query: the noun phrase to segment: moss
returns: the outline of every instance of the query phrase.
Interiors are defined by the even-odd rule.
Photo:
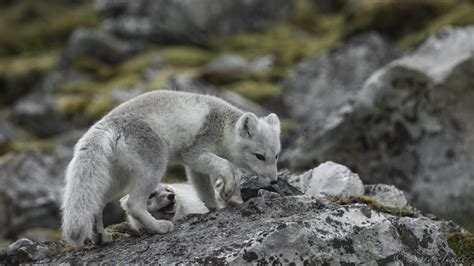
[[[295,5],[292,11],[289,16],[288,22],[293,25],[297,26],[307,32],[319,34],[329,34],[338,31],[342,31],[343,21],[344,18],[342,14],[326,14],[320,13],[318,8],[315,4],[315,1],[309,0],[299,0],[295,1]]]
[[[48,4],[34,0],[19,1],[14,5],[7,8],[3,8],[0,12],[0,55],[11,55],[23,53],[29,53],[37,51],[48,50],[54,47],[60,47],[66,40],[71,32],[79,26],[93,27],[100,23],[99,17],[92,4],[80,6],[75,6],[66,1],[54,0],[48,1]]]
[[[131,236],[137,236],[140,234],[139,233],[133,230],[128,222],[121,222],[123,223],[111,225],[106,228],[105,227],[106,232],[110,233],[112,236],[114,240],[119,238]]]
[[[156,90],[164,88],[170,81],[173,78],[177,75],[185,75],[196,76],[196,70],[193,68],[182,68],[170,67],[166,67],[155,72],[153,79],[152,79],[144,85],[146,90],[150,91],[151,90]]]
[[[293,132],[297,129],[297,123],[295,121],[286,119],[281,122],[281,131],[283,134],[287,134]]]
[[[425,27],[419,31],[408,35],[399,40],[397,44],[400,48],[406,49],[414,47],[421,43],[425,39],[431,35],[435,33],[444,27],[450,25],[457,26],[461,26],[465,25],[474,24],[474,3],[464,3],[452,9],[447,13],[437,18],[432,21]]]
[[[173,66],[184,67],[194,67],[203,65],[209,62],[213,55],[208,51],[194,47],[186,46],[176,46],[174,47],[167,47],[160,50],[159,54],[164,58],[166,63]]]
[[[13,142],[9,145],[8,150],[14,152],[20,152],[33,150],[37,150],[49,153],[52,153],[54,150],[56,142],[56,139],[52,138],[53,139],[30,139],[22,141],[17,141]]]
[[[249,80],[245,80],[247,81],[242,81],[231,84],[222,88],[238,93],[243,96],[256,102],[260,102],[268,99],[274,97],[281,95],[281,89],[277,86],[271,83],[267,82],[260,82]]]
[[[341,205],[345,205],[357,203],[362,203],[368,205],[372,209],[377,211],[399,216],[415,217],[416,215],[412,210],[405,208],[399,208],[382,204],[370,196],[366,196],[352,195],[353,196],[348,196],[340,198],[334,200],[335,203]]]
[[[446,234],[446,238],[449,246],[456,254],[460,260],[464,263],[474,263],[474,235],[472,234],[456,233],[452,233],[447,235]]]
[[[71,117],[75,114],[80,113],[86,107],[89,100],[88,97],[72,94],[74,95],[62,95],[56,98],[56,108],[60,114],[61,114],[66,117]]]
[[[114,108],[114,107],[119,103],[108,94],[101,94],[93,97],[90,102],[85,109],[85,113],[88,118],[92,120],[97,120]]]
[[[34,56],[21,56],[4,58],[0,59],[0,91],[2,95],[0,103],[10,103],[30,89],[45,73],[53,68],[56,62],[57,53],[46,53]]]
[[[116,75],[117,71],[114,67],[94,58],[78,58],[74,60],[71,64],[71,68],[77,71],[84,72],[92,75],[95,80],[106,80]]]
[[[120,76],[104,81],[75,81],[64,84],[57,94],[56,97],[56,106],[59,112],[66,117],[70,117],[75,114],[84,112],[87,119],[93,121],[100,118],[109,111],[113,109],[118,103],[111,95],[111,91],[119,89],[124,89],[129,88],[137,84],[141,78],[136,74],[133,73],[128,75]]]
[[[322,36],[317,36],[306,34],[291,24],[283,23],[275,26],[269,30],[262,33],[240,34],[228,37],[215,38],[211,38],[210,43],[213,48],[221,52],[229,52],[238,54],[248,59],[254,59],[258,57],[270,54],[274,55],[276,59],[276,65],[285,69],[293,65],[302,59],[315,56],[324,51],[338,44],[340,37],[338,29]]]
[[[407,0],[386,0],[382,1],[364,0],[349,2],[344,11],[345,15],[345,35],[370,30],[375,30],[388,35],[394,38],[398,38],[408,33],[421,29],[433,18],[442,14],[456,5],[457,0],[421,0],[417,1]]]

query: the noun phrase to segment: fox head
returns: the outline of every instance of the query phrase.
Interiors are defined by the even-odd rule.
[[[250,171],[259,176],[268,179],[272,182],[276,181],[277,177],[277,162],[281,148],[280,143],[280,121],[276,114],[271,114],[263,118],[259,118],[252,113],[245,113],[238,120],[235,127],[235,133],[236,146],[235,150],[236,164],[240,167]]]

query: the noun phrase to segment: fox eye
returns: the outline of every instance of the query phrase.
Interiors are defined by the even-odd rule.
[[[279,155],[278,153],[275,157],[275,159],[278,159]]]
[[[156,196],[156,194],[158,193],[154,192],[150,194],[148,198],[149,199],[151,199]]]
[[[265,159],[265,157],[261,154],[255,154],[256,158],[259,160],[264,161]]]

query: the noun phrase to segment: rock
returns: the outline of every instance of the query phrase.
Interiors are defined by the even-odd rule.
[[[401,208],[408,206],[408,201],[403,191],[399,190],[395,186],[391,185],[381,184],[376,184],[374,185],[365,185],[365,194],[370,196],[377,200],[380,203],[391,206]]]
[[[199,78],[206,82],[217,85],[227,85],[238,82],[249,78],[267,74],[271,69],[275,62],[275,57],[272,55],[263,56],[252,61],[246,59],[238,55],[232,54],[222,54],[205,66],[199,73]],[[231,84],[229,88],[233,88]],[[250,95],[252,94],[246,93]]]
[[[474,84],[474,26],[464,28],[448,28],[431,37],[414,52],[394,61],[377,71],[364,83],[352,104],[348,104],[333,112],[328,112],[324,124],[318,130],[299,138],[286,155],[293,160],[289,165],[296,169],[304,169],[319,161],[331,160],[341,162],[360,174],[366,183],[381,183],[392,184],[404,190],[414,206],[440,213],[447,212],[452,213],[453,208],[461,207],[456,212],[463,213],[472,210],[474,184],[469,173],[474,173],[474,138],[474,124],[472,119],[474,95],[472,91]],[[331,103],[330,98],[321,97],[321,102]]]
[[[25,134],[20,131],[8,120],[2,115],[0,113],[0,154],[1,154],[7,150],[10,143],[14,141],[23,139],[26,137]]]
[[[189,216],[176,224],[173,232],[151,236],[127,237],[116,239],[114,243],[105,247],[87,248],[79,251],[67,250],[32,261],[36,263],[80,263],[91,262],[102,263],[193,264],[224,264],[239,265],[251,263],[321,264],[325,262],[333,263],[378,264],[397,263],[416,264],[426,257],[437,262],[456,259],[454,252],[450,249],[434,221],[424,217],[413,218],[396,216],[372,210],[363,204],[338,205],[326,200],[313,198],[306,196],[286,196],[269,198],[260,197],[252,198],[242,205],[224,209],[206,214]]]
[[[289,171],[280,171],[278,174],[278,179],[276,184],[272,185],[266,180],[252,174],[246,174],[242,177],[240,186],[241,196],[244,201],[262,195],[273,197],[275,193],[276,194],[281,196],[296,195],[301,195],[302,193],[296,188],[292,186],[286,181],[290,175]],[[271,195],[266,192],[272,193]]]
[[[7,251],[7,255],[11,255],[15,253],[19,248],[27,246],[32,245],[34,242],[26,238],[21,238],[8,246]]]
[[[60,226],[60,205],[64,180],[64,173],[67,165],[71,159],[73,146],[83,132],[73,132],[60,137],[52,152],[32,151],[17,153],[8,153],[0,158],[0,238],[14,239],[19,235],[32,228],[42,228],[58,230]],[[106,207],[104,218],[105,224],[117,223],[123,219],[123,213],[117,204]]]
[[[274,57],[270,55],[261,57],[256,59],[252,61],[249,61],[238,55],[232,54],[222,54],[209,63],[205,68],[208,71],[236,72],[241,72],[260,71],[269,70],[274,63],[275,59]]]
[[[64,169],[67,162],[67,158],[62,162],[52,156],[38,152],[29,152],[18,155],[12,154],[8,154],[2,157],[0,163],[0,199],[4,202],[0,205],[7,208],[0,211],[4,215],[8,218],[1,227],[0,235],[9,238],[15,238],[18,233],[29,228],[35,227],[58,228],[60,225],[59,212],[59,204],[61,197],[60,189],[63,181],[60,176],[54,175],[50,172],[60,172],[52,167],[61,167]]]
[[[223,99],[227,101],[237,107],[242,109],[242,110],[255,113],[258,116],[267,116],[270,112],[256,103],[243,97],[236,93],[229,91],[221,91],[216,87],[212,85],[202,81],[193,76],[183,74],[172,78],[168,84],[165,89],[169,90],[190,92],[203,94],[210,95],[214,95]]]
[[[12,116],[18,123],[20,125],[35,135],[43,138],[52,136],[66,131],[71,129],[71,123],[67,121],[56,111],[54,98],[51,94],[45,93],[38,89],[17,101],[14,106]]]
[[[277,0],[270,2],[263,0],[235,1],[231,0],[223,0],[218,2],[207,0],[197,2],[191,1],[169,1],[165,0],[153,1],[146,0],[134,1],[96,0],[96,6],[101,13],[108,17],[104,26],[108,32],[126,39],[145,39],[163,43],[163,42],[205,44],[210,36],[224,36],[242,32],[261,31],[267,28],[275,22],[285,18],[294,1]]]
[[[317,167],[298,176],[290,176],[289,183],[297,188],[306,195],[315,197],[328,196],[340,197],[354,195],[364,195],[364,186],[359,176],[351,171],[350,169],[343,165],[332,162],[326,162],[321,164]]]
[[[121,62],[132,55],[143,49],[142,45],[129,41],[124,41],[117,38],[103,30],[94,30],[82,28],[79,28],[72,34],[63,52],[60,62],[60,66],[68,66],[77,59],[84,58],[92,58],[111,64],[116,64]]]
[[[84,78],[82,75],[69,71],[51,71],[39,82],[35,86],[31,92],[15,102],[12,109],[12,119],[19,125],[27,130],[34,135],[41,138],[50,137],[66,131],[71,130],[73,126],[71,122],[62,117],[57,109],[55,97],[55,93],[60,85],[72,80],[80,80]]]
[[[283,82],[283,99],[292,118],[303,124],[310,124],[312,129],[317,125],[322,126],[326,121],[327,116],[345,105],[356,95],[364,81],[376,70],[395,58],[397,54],[392,46],[386,42],[378,34],[372,33],[358,36],[349,40],[345,45],[312,59],[306,60],[296,65],[290,72],[288,76]]]
[[[4,264],[12,265],[13,264],[23,264],[43,258],[47,255],[54,250],[53,246],[59,246],[56,244],[45,244],[32,241],[26,238],[22,238],[9,245],[3,255],[0,251],[0,261]]]

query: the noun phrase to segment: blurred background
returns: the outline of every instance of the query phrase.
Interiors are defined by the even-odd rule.
[[[474,228],[474,30],[474,1],[462,0],[205,0],[198,1],[170,0],[47,0],[0,0],[0,249],[19,236],[39,240],[59,239],[59,204],[65,168],[72,156],[72,147],[87,128],[118,104],[147,91],[169,89],[217,95],[242,108],[262,115],[275,111],[282,119],[283,152],[279,166],[300,173],[328,160],[344,164],[360,175],[364,182],[393,184],[406,191],[412,205],[443,219],[452,219],[472,232]],[[118,222],[124,217],[117,205],[112,204],[105,211],[106,224]],[[185,179],[182,169],[170,169],[166,178],[169,182]]]

